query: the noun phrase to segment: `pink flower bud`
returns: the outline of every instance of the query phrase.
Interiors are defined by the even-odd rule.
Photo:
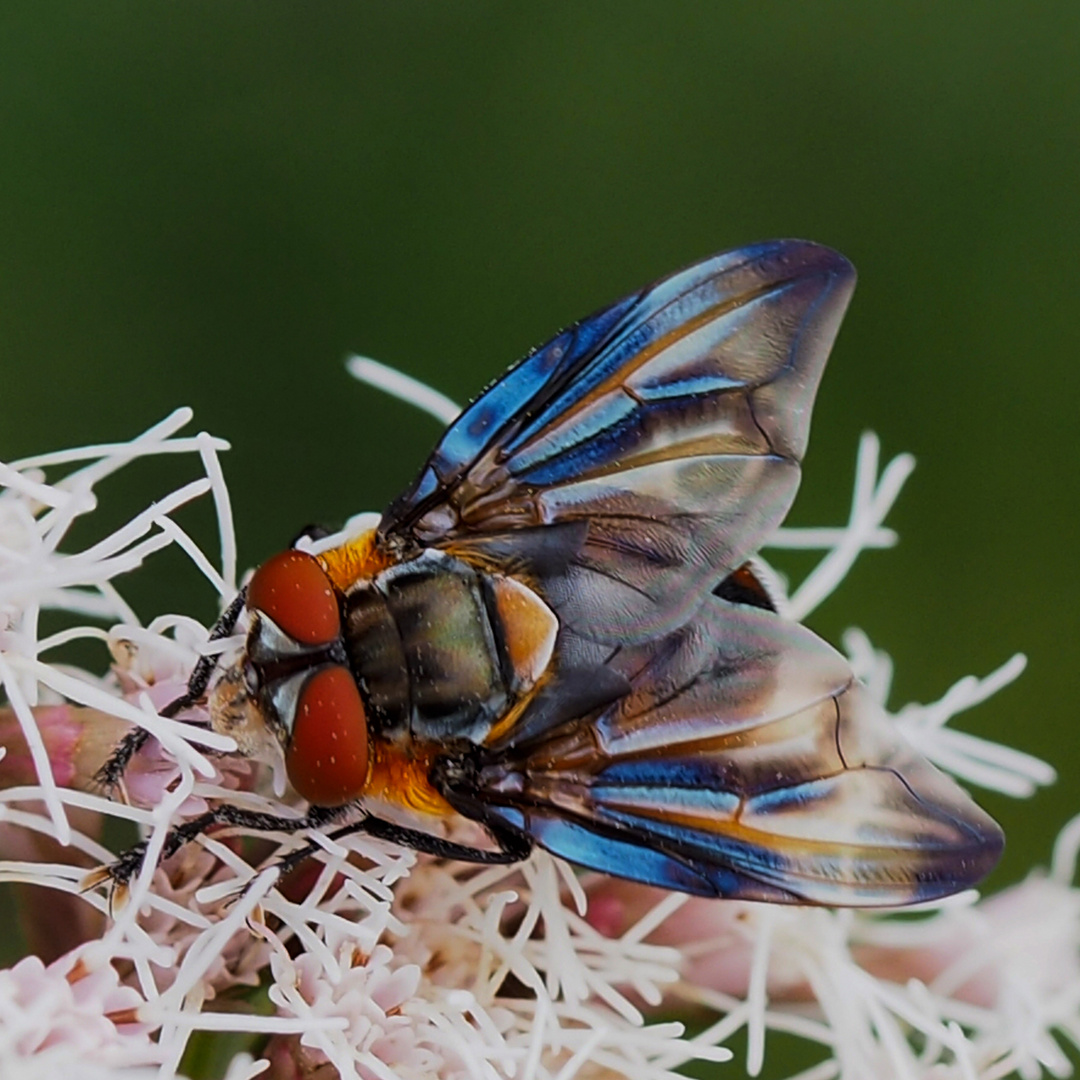
[[[95,775],[130,726],[113,715],[89,708],[64,704],[34,708],[33,715],[47,752],[54,779],[59,786],[83,789],[92,789]],[[0,763],[0,788],[37,784],[38,777],[22,727],[12,708],[0,708],[0,743],[7,751]]]

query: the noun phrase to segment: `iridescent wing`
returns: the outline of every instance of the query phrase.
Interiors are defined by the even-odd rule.
[[[611,664],[627,681],[627,691],[618,701],[575,719],[575,697],[587,683],[576,677],[566,691],[566,724],[530,724],[528,715],[504,739],[490,746],[471,788],[447,793],[465,814],[485,820],[495,817],[525,832],[549,851],[591,868],[655,885],[706,895],[772,901],[864,906],[905,904],[947,895],[978,882],[995,863],[1004,843],[1000,829],[959,787],[906,744],[856,681],[845,659],[811,632],[772,613],[708,598],[693,621],[654,645],[622,651]]]
[[[775,241],[716,256],[681,271],[589,317],[528,356],[474,402],[447,431],[413,486],[387,510],[378,530],[384,539],[452,549],[467,558],[515,564],[539,582],[564,627],[592,641],[644,641],[668,632],[689,618],[709,590],[753,553],[784,516],[795,494],[816,387],[855,281],[852,265],[830,249],[797,241]]]

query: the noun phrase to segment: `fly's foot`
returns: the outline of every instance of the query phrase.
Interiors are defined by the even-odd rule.
[[[112,914],[122,908],[127,902],[131,880],[137,875],[143,864],[147,849],[147,841],[142,841],[125,851],[111,863],[99,866],[87,873],[80,882],[81,891],[86,892],[94,889],[101,885],[107,885],[109,909]]]

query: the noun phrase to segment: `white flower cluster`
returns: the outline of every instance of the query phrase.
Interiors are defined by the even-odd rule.
[[[236,552],[227,492],[217,457],[222,441],[179,434],[191,415],[183,409],[131,442],[59,453],[0,466],[0,670],[7,705],[0,706],[0,731],[13,731],[0,769],[0,881],[46,886],[38,895],[86,905],[96,922],[92,937],[47,967],[32,957],[0,973],[0,1077],[174,1077],[194,1033],[251,1032],[258,1057],[236,1056],[228,1078],[360,1077],[366,1080],[667,1080],[691,1060],[726,1061],[735,1032],[747,1033],[741,1071],[758,1075],[773,1031],[798,1036],[816,1051],[803,1080],[996,1080],[1016,1072],[1026,1080],[1070,1074],[1058,1038],[1080,1039],[1080,892],[1072,886],[1080,824],[1064,830],[1051,870],[985,901],[966,893],[905,917],[701,900],[574,870],[542,852],[511,868],[446,864],[367,838],[213,831],[158,865],[168,828],[216,800],[286,814],[272,776],[206,754],[231,750],[230,741],[196,725],[158,716],[201,652],[229,648],[188,617],[169,615],[142,626],[115,582],[168,544],[187,553],[225,603],[236,589]],[[901,709],[896,720],[929,758],[970,782],[1021,796],[1054,779],[1048,765],[944,725],[1019,675],[1024,659],[1015,657],[986,680],[962,679],[938,703]],[[905,454],[879,471],[877,439],[863,437],[850,521],[841,529],[780,529],[771,546],[822,549],[823,559],[786,601],[786,613],[801,619],[835,588],[862,550],[896,542],[883,521],[913,464]],[[83,552],[60,551],[71,523],[94,508],[98,481],[135,459],[166,453],[195,454],[204,472]],[[87,787],[79,748],[116,739],[117,721],[144,725],[158,740],[127,782],[131,802],[110,801]],[[81,887],[88,867],[112,858],[99,837],[104,815],[135,822],[149,838],[148,857],[123,907]],[[186,503],[209,492],[221,524],[220,567],[216,569],[173,518]],[[445,398],[372,361],[353,358],[353,372],[447,420],[457,408]],[[851,663],[884,706],[892,665],[859,631],[845,639]],[[75,638],[97,639],[112,652],[113,668],[106,676],[75,669],[58,659]],[[21,858],[11,830],[71,846],[51,862]],[[318,857],[280,880],[273,857],[312,841]],[[46,608],[69,613],[67,629],[40,637],[38,616]],[[694,1013],[694,1035],[670,1016]],[[762,563],[779,596],[788,596],[781,579]],[[249,990],[262,979],[270,1004]],[[15,767],[20,754],[33,764],[25,776]]]

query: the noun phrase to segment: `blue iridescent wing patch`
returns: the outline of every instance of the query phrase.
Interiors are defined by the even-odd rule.
[[[802,241],[775,241],[712,257],[654,284],[571,327],[523,360],[476,400],[447,431],[413,486],[384,514],[379,533],[421,546],[446,547],[468,557],[503,560],[508,552],[540,586],[563,626],[592,641],[641,642],[669,632],[689,619],[712,587],[753,553],[784,517],[796,491],[818,381],[855,282],[852,265],[832,250]]]
[[[529,717],[486,749],[477,789],[486,813],[522,829],[547,849],[582,865],[655,885],[708,895],[760,900],[867,906],[907,904],[950,894],[978,882],[997,861],[1003,842],[1001,830],[962,789],[908,746],[854,678],[845,658],[806,629],[773,613],[709,597],[693,620],[661,641],[622,651],[609,665],[626,676],[628,689],[618,700],[591,714],[530,733]]]

